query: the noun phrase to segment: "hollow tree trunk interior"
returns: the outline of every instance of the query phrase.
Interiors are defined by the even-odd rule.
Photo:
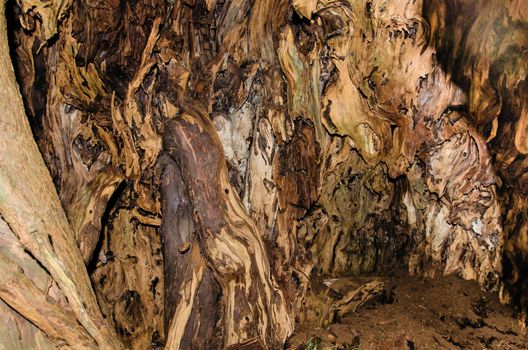
[[[411,275],[418,281],[452,275],[474,283],[514,309],[515,333],[522,340],[528,316],[528,4],[527,0],[128,0],[18,0],[0,4],[0,348],[9,349],[219,349],[280,349],[293,346],[292,337],[307,330],[339,324],[377,294],[374,304],[404,297],[386,286],[383,277]],[[407,346],[418,340],[406,333]]]

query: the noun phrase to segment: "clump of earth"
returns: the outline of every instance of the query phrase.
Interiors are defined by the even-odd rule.
[[[336,289],[329,294],[342,293],[341,298],[336,297],[330,310],[331,316],[324,326],[308,326],[300,329],[288,343],[287,348],[296,350],[341,349],[472,349],[528,349],[528,338],[519,327],[517,311],[510,306],[500,304],[498,294],[482,291],[477,283],[452,276],[430,279],[401,275],[403,276],[376,278],[362,278],[360,283],[355,279],[340,279],[323,282],[330,289]],[[353,291],[340,291],[345,289],[346,285],[356,285]],[[362,283],[364,287],[356,287]]]

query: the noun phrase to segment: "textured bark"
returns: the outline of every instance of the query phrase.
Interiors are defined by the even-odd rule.
[[[68,301],[68,305],[75,316],[63,317],[58,306],[47,301],[44,293],[40,293],[34,284],[26,278],[19,266],[7,257],[2,256],[3,275],[2,284],[2,299],[25,317],[39,326],[46,325],[45,330],[51,331],[56,338],[60,329],[72,328],[72,335],[67,339],[78,338],[82,347],[90,343],[89,335],[82,334],[78,337],[73,337],[80,331],[74,322],[78,321],[102,348],[119,348],[119,343],[112,328],[108,327],[99,310],[82,260],[71,229],[65,215],[47,169],[35,143],[23,106],[22,99],[19,92],[9,54],[5,12],[5,3],[0,4],[0,71],[2,84],[0,95],[0,107],[2,111],[0,118],[0,181],[2,188],[0,195],[0,214],[18,237],[23,248],[42,264],[53,278]],[[55,12],[54,15],[44,15],[44,33],[49,34],[49,26],[56,22]],[[56,329],[52,326],[55,322],[63,326]],[[47,322],[40,317],[49,317]]]
[[[205,270],[206,266],[204,258],[200,254],[199,245],[186,188],[180,170],[173,160],[167,158],[162,177],[162,202],[164,210],[162,229],[164,265],[165,294],[164,307],[165,327],[168,331],[166,347],[170,349],[186,348],[199,349],[208,349],[217,348],[222,344],[216,333],[216,328],[219,317],[219,287],[209,270]]]
[[[53,339],[56,344],[65,346],[74,344],[84,349],[96,349],[96,344],[87,332],[78,324],[75,316],[70,310],[64,309],[61,304],[47,295],[51,280],[45,270],[27,253],[4,221],[0,219],[1,249],[0,256],[3,272],[0,278],[0,298],[12,308],[25,317],[19,317],[2,302],[2,311],[3,319],[7,321],[11,318],[13,323],[20,323],[20,333],[24,334],[18,343],[13,335],[4,334],[0,343],[7,349],[20,347],[25,343],[25,347],[37,348],[37,343],[41,342],[43,347],[48,347],[45,337],[34,328],[31,323],[35,325]],[[15,326],[2,328],[4,332],[18,328]],[[31,338],[32,333],[36,338]],[[38,342],[32,344],[32,340]]]
[[[206,115],[198,110],[191,107],[188,111],[183,110],[179,118],[172,119],[166,122],[164,137],[164,147],[169,156],[179,164],[182,170],[182,174],[193,208],[203,252],[221,285],[223,298],[223,324],[224,346],[229,346],[241,343],[254,338],[259,338],[273,347],[280,347],[291,333],[293,329],[293,323],[286,307],[286,301],[283,294],[271,276],[270,266],[264,244],[255,225],[246,213],[238,196],[228,180],[227,168],[223,159],[221,143]]]
[[[39,328],[17,321],[20,329],[51,338],[53,346],[78,344],[144,349],[281,348],[297,324],[327,321],[329,308],[348,311],[354,304],[340,305],[311,289],[311,282],[322,278],[386,272],[402,268],[424,277],[451,274],[478,281],[486,290],[502,289],[503,300],[523,305],[526,318],[528,249],[525,178],[528,14],[526,0],[477,2],[468,0],[436,1],[217,0],[135,1],[20,1],[12,7],[12,50],[26,111],[42,157],[35,146],[8,63],[7,39],[3,40],[1,73],[11,74],[6,96],[2,96],[0,130],[5,137],[0,138],[0,213],[26,250],[24,261],[36,259],[44,266],[28,269],[0,248],[7,278],[0,288],[0,298]],[[23,290],[41,302],[38,309],[23,309]],[[57,341],[56,330],[70,322],[72,333]]]
[[[494,166],[502,180],[500,193],[503,210],[503,223],[505,240],[504,255],[504,276],[505,288],[502,295],[505,301],[511,300],[523,304],[523,313],[520,326],[526,327],[528,302],[527,288],[528,244],[528,235],[526,219],[527,184],[526,171],[527,137],[528,103],[526,97],[528,93],[528,82],[526,78],[528,70],[528,7],[526,1],[491,1],[479,5],[478,11],[472,1],[427,1],[424,7],[424,13],[431,18],[431,40],[440,53],[439,58],[446,71],[453,75],[454,79],[469,92],[468,108],[473,116],[472,120],[481,134],[485,137],[493,156]]]

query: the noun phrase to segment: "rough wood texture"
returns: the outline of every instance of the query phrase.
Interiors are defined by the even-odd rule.
[[[2,259],[3,292],[2,299],[25,317],[39,325],[46,325],[48,330],[58,334],[52,322],[37,321],[37,317],[58,317],[57,322],[64,326],[69,324],[73,329],[72,335],[77,332],[75,320],[79,321],[94,340],[103,348],[114,349],[120,346],[113,329],[107,325],[100,312],[89,279],[73,234],[50,177],[33,137],[24,109],[12,65],[9,52],[4,2],[0,4],[0,71],[1,77],[0,102],[0,181],[2,189],[0,193],[0,214],[17,236],[23,248],[42,264],[53,278],[68,301],[68,306],[76,317],[61,319],[60,307],[48,303],[45,294],[39,292],[32,282],[26,278],[19,266],[6,257]],[[48,39],[53,33],[48,32],[57,24],[56,11],[49,15],[44,12],[40,14],[44,21],[44,33]],[[90,343],[89,336],[83,334],[81,344]],[[33,299],[38,305],[35,309],[29,301]],[[52,3],[45,11],[55,7],[56,3]]]
[[[199,242],[196,233],[188,194],[180,170],[173,160],[167,158],[162,177],[162,202],[164,210],[162,229],[164,265],[165,294],[164,307],[165,327],[168,333],[166,347],[171,348],[207,349],[218,348],[221,344],[217,331],[217,323],[219,319],[219,302],[220,292],[218,284],[213,277],[211,271],[206,268],[205,260],[200,254]]]
[[[45,334],[52,338],[54,343],[58,346],[66,346],[75,344],[84,349],[95,349],[96,345],[92,338],[77,322],[75,315],[69,310],[64,308],[64,301],[53,299],[53,291],[48,295],[53,286],[49,275],[24,249],[6,223],[0,217],[0,259],[3,269],[0,284],[0,298],[8,304],[1,302],[2,318],[6,324],[2,329],[2,335],[0,342],[4,349],[45,348],[53,347],[50,341],[46,341]],[[16,328],[21,337],[16,337]],[[18,315],[13,309],[23,316]],[[41,333],[40,329],[45,333]]]
[[[505,240],[504,255],[504,280],[506,284],[503,297],[506,301],[510,300],[525,305],[521,322],[524,328],[528,319],[527,271],[528,261],[528,235],[526,213],[527,197],[526,158],[527,150],[528,90],[527,78],[528,70],[528,5],[526,1],[491,1],[481,4],[474,3],[470,1],[436,1],[432,0],[425,3],[424,12],[430,19],[431,29],[431,42],[439,50],[439,59],[446,71],[453,75],[454,80],[468,91],[468,108],[472,115],[472,121],[486,140],[493,157],[494,166],[502,181],[500,192],[503,211],[503,224]]]
[[[19,181],[0,213],[24,244],[25,223],[19,217],[38,218],[39,232],[52,233],[55,257],[46,264],[38,249],[30,250],[51,274],[45,276],[72,301],[53,263],[63,261],[93,319],[107,318],[99,336],[72,306],[60,317],[70,317],[72,312],[98,345],[115,330],[124,346],[135,349],[162,348],[281,347],[297,323],[319,321],[318,307],[329,302],[310,290],[310,281],[321,278],[387,271],[404,267],[412,274],[431,276],[454,274],[477,281],[486,289],[502,289],[503,300],[527,305],[528,255],[525,182],[527,67],[527,5],[525,0],[477,2],[468,0],[436,1],[222,0],[112,1],[22,2],[13,6],[12,41],[18,80],[32,129],[62,203],[63,211],[50,181],[38,188],[47,176],[18,103],[17,124],[0,124],[1,131],[24,136],[23,145],[1,139],[0,160],[0,171]],[[18,187],[31,194],[14,207]],[[84,271],[83,260],[93,283],[98,306]],[[23,155],[15,149],[29,149],[32,159],[14,158]],[[3,64],[9,62],[4,39]],[[25,208],[24,215],[13,213],[13,208]],[[44,216],[43,202],[53,204]],[[11,95],[1,100],[10,108]]]
[[[187,111],[183,110],[180,116],[165,122],[164,147],[169,156],[179,164],[192,206],[203,253],[218,279],[222,289],[224,346],[235,345],[254,338],[259,338],[272,348],[281,347],[293,330],[293,321],[288,312],[283,292],[279,289],[271,274],[270,266],[264,244],[255,225],[246,213],[238,196],[228,180],[227,169],[221,149],[221,143],[206,115],[194,108]]]

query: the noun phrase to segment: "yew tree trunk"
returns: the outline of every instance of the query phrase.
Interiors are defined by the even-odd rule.
[[[502,300],[522,306],[521,326],[525,325],[528,302],[528,199],[526,170],[528,147],[528,3],[524,0],[417,0],[330,0],[159,0],[141,1],[19,0],[0,5],[0,319],[0,344],[7,348],[210,349],[280,349],[299,326],[320,324],[331,301],[311,290],[311,283],[322,278],[386,272],[401,269],[420,276],[452,274],[477,281],[484,289],[501,290]]]

